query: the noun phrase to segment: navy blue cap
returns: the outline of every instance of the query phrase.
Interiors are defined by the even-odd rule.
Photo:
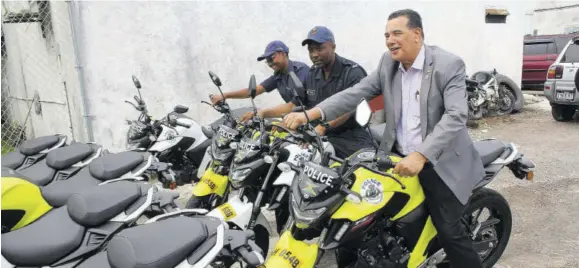
[[[331,30],[324,26],[315,26],[314,28],[310,30],[306,39],[302,41],[302,46],[304,46],[311,41],[318,43],[330,42],[334,43],[335,41],[334,36]]]
[[[289,49],[282,41],[276,40],[271,42],[266,46],[265,52],[262,55],[257,58],[257,61],[261,61],[266,58],[277,52],[282,52],[289,53]]]

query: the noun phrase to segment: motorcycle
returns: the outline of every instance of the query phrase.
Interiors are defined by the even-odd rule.
[[[70,197],[65,206],[51,210],[42,217],[25,227],[8,233],[3,233],[1,248],[2,256],[1,267],[73,267],[105,247],[115,233],[135,225],[137,220],[149,209],[155,200],[165,200],[165,203],[173,203],[164,212],[174,211],[174,200],[179,195],[169,192],[161,192],[157,186],[144,182],[134,182],[123,179],[87,189]]]
[[[51,151],[66,145],[67,136],[63,135],[50,135],[48,136],[44,136],[29,140],[24,141],[14,152],[10,152],[3,156],[1,158],[2,167],[6,167],[14,170],[27,167],[32,165],[45,158],[47,153]]]
[[[517,100],[514,92],[509,89],[504,83],[499,83],[496,68],[491,72],[480,71],[472,75],[470,79],[466,78],[467,101],[468,99],[469,108],[468,119],[473,120],[478,120],[489,113],[493,113],[499,116],[512,113],[515,109],[516,102]]]
[[[224,97],[223,100],[214,105],[204,101],[201,102],[207,104],[224,115],[219,126],[212,126],[212,131],[217,134],[211,136],[211,143],[203,160],[201,167],[206,167],[203,173],[199,172],[200,181],[193,187],[192,194],[186,204],[186,208],[196,208],[211,209],[224,203],[227,201],[227,175],[230,171],[230,167],[236,148],[231,146],[241,139],[243,133],[246,129],[245,124],[238,124]],[[213,72],[209,71],[210,77],[222,95],[221,87],[221,81]]]
[[[155,174],[168,180],[173,180],[174,174],[170,169],[167,164],[157,163],[150,154],[133,152],[129,151],[115,154],[106,154],[92,161],[88,166],[72,176],[64,179],[60,178],[45,186],[41,187],[19,177],[14,174],[2,174],[2,233],[13,231],[23,227],[29,225],[52,210],[64,206],[71,196],[90,188],[121,180],[145,180],[142,175],[146,173]]]
[[[228,267],[239,261],[243,261],[252,266],[256,267],[264,262],[263,252],[253,241],[254,236],[253,232],[230,229],[227,223],[221,219],[209,216],[197,215],[189,215],[192,211],[181,211],[174,213],[169,213],[150,220],[146,224],[123,230],[111,239],[106,250],[100,252],[79,265],[78,268],[144,267],[150,267],[152,262],[157,267],[201,268],[209,266],[216,267]],[[164,246],[154,246],[160,243]]]
[[[161,161],[171,163],[176,174],[176,180],[174,184],[170,185],[163,183],[164,187],[173,189],[178,185],[182,185],[195,180],[195,175],[198,167],[207,147],[208,148],[210,131],[206,129],[184,114],[188,111],[188,107],[181,105],[176,105],[171,113],[159,120],[154,120],[149,114],[147,108],[140,91],[142,87],[140,81],[134,76],[132,76],[133,83],[137,89],[139,96],[135,95],[134,97],[136,104],[126,100],[125,102],[131,104],[140,114],[137,120],[126,120],[129,127],[127,134],[127,146],[129,150],[142,151],[146,151],[151,153]]]
[[[133,75],[133,82],[139,94],[134,96],[137,104],[128,101],[135,109],[141,113],[137,120],[126,120],[129,127],[127,134],[127,142],[129,150],[148,151],[155,155],[160,161],[173,164],[173,169],[177,176],[176,185],[165,185],[165,187],[174,188],[178,185],[194,182],[199,182],[201,175],[207,166],[208,158],[208,148],[214,133],[214,129],[224,121],[224,116],[211,124],[209,128],[200,125],[194,120],[184,114],[188,111],[188,107],[181,105],[175,106],[172,112],[160,120],[153,120],[149,114],[140,92],[141,85],[139,80]],[[227,110],[231,116],[236,116],[245,112],[246,108],[230,110],[227,105]],[[221,82],[213,72],[209,72],[212,81],[219,89]]]
[[[292,216],[274,249],[265,263],[265,267],[315,267],[326,250],[334,250],[339,267],[433,267],[446,261],[446,254],[437,241],[437,233],[424,203],[425,197],[417,176],[402,178],[392,173],[393,167],[402,157],[382,152],[376,144],[374,148],[362,149],[346,159],[341,159],[324,152],[321,164],[304,161],[297,165],[282,163],[279,168],[288,172],[293,169],[299,176],[293,181],[290,193],[290,209]],[[508,167],[518,179],[532,180],[535,164],[523,157],[514,144],[506,144],[497,140],[483,140],[475,143],[481,157],[487,174],[475,188],[462,220],[468,228],[476,250],[482,259],[484,267],[493,267],[503,252],[510,238],[512,216],[508,203],[497,191],[483,187],[493,180],[502,168]],[[362,127],[367,127],[372,111],[366,100],[362,100],[356,109],[356,120]],[[316,141],[314,127],[309,123],[297,129]],[[486,219],[479,219],[485,207],[491,215]],[[316,236],[318,240],[310,244],[301,240]],[[379,141],[383,137],[373,137]],[[335,162],[330,166],[330,160]]]

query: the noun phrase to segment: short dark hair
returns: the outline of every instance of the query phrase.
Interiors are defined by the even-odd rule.
[[[403,16],[407,17],[408,19],[407,27],[411,29],[420,28],[422,37],[424,38],[424,30],[421,17],[418,12],[415,11],[411,9],[401,9],[403,10],[398,10],[394,12],[389,15],[388,20],[390,20]]]

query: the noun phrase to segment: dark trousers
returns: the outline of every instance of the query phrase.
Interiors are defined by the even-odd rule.
[[[445,251],[451,267],[456,268],[481,268],[483,267],[478,253],[473,248],[473,243],[465,226],[461,219],[466,206],[459,201],[445,183],[441,179],[431,165],[427,164],[422,171],[418,175],[425,194],[425,201],[433,222],[438,233],[438,240]]]

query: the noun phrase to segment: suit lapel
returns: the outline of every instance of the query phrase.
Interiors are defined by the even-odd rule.
[[[391,87],[393,100],[394,100],[393,104],[395,117],[395,128],[397,128],[400,119],[402,107],[402,75],[400,71],[398,69],[398,65],[400,64],[394,64],[394,69],[392,70],[393,74],[393,78]]]
[[[420,111],[421,119],[420,119],[422,139],[424,140],[426,136],[427,131],[428,115],[427,104],[428,106],[428,97],[431,86],[431,82],[433,73],[433,62],[431,52],[429,47],[425,45],[425,61],[422,78],[421,86],[419,90],[420,100]]]

